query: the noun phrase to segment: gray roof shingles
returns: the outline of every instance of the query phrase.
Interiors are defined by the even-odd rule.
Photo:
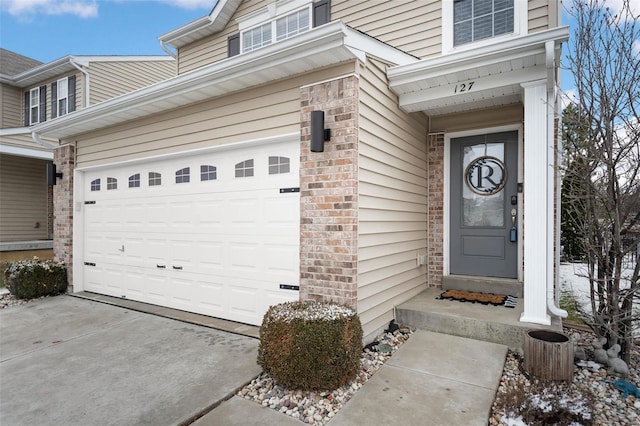
[[[42,62],[36,60],[2,48],[0,48],[0,74],[8,76],[13,76],[19,74],[42,64]]]

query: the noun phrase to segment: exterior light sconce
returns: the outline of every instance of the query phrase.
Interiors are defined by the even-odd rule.
[[[324,111],[311,111],[311,127],[310,134],[311,132],[310,152],[324,152],[324,142],[330,140],[330,129],[324,129]]]
[[[56,185],[57,178],[61,178],[63,177],[63,173],[61,172],[57,173],[56,170],[56,165],[52,163],[46,164],[47,185],[51,186]]]

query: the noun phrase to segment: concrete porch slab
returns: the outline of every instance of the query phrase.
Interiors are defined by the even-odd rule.
[[[556,331],[562,331],[562,324],[559,319],[553,318],[551,326],[520,322],[520,316],[523,311],[524,305],[522,298],[518,298],[518,305],[514,308],[468,303],[456,301],[436,299],[443,290],[436,288],[431,288],[422,292],[406,302],[396,307],[396,322],[419,329],[506,345],[513,350],[523,352],[524,334],[528,331],[534,329],[548,329]]]

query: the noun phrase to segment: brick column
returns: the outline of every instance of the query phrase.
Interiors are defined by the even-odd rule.
[[[69,286],[68,293],[73,291],[72,269],[73,231],[73,180],[75,156],[75,148],[71,145],[67,145],[54,150],[54,162],[57,172],[62,174],[62,179],[57,179],[57,183],[53,188],[53,206],[54,210],[53,227],[53,232],[54,260],[63,262],[67,268]]]
[[[427,222],[428,235],[427,246],[427,282],[429,287],[441,287],[442,281],[444,256],[443,255],[444,227],[443,229],[444,218],[443,214],[444,210],[444,134],[428,134],[428,215]]]
[[[301,197],[300,300],[333,301],[355,307],[357,303],[357,180],[358,135],[357,128],[358,82],[355,77],[347,77],[301,88],[301,139],[300,184]],[[323,153],[310,152],[310,111],[321,110],[325,112],[325,128],[331,129],[331,139],[325,143]]]

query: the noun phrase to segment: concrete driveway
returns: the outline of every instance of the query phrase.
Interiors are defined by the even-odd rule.
[[[202,412],[217,404],[262,371],[256,363],[258,340],[204,327],[69,296],[58,296],[0,310],[0,425],[166,425],[188,423]]]

